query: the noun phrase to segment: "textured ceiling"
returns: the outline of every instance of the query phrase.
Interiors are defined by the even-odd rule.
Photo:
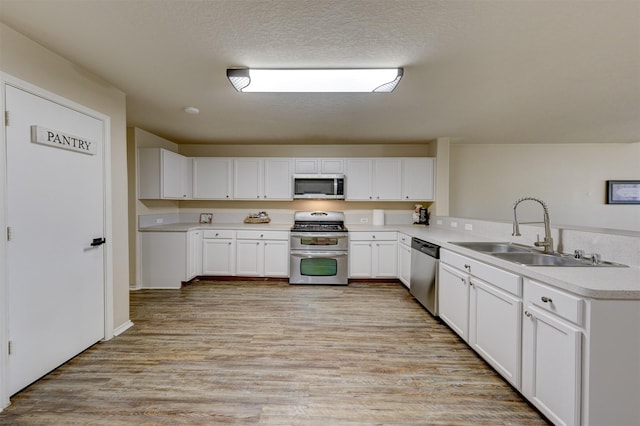
[[[525,143],[640,142],[640,1],[566,1],[284,0],[261,1],[235,0],[201,1],[151,0],[0,0],[0,21],[73,62],[97,74],[126,93],[128,123],[181,143],[410,143],[446,137],[471,143]],[[225,68],[242,66],[295,68],[368,67],[404,67],[404,78],[392,94],[273,94],[236,92],[226,78]],[[197,117],[182,112],[185,106],[196,106],[201,112]]]

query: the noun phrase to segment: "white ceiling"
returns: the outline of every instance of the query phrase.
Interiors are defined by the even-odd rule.
[[[112,83],[127,94],[127,123],[181,143],[411,143],[447,137],[471,143],[515,143],[640,142],[640,0],[588,1],[584,0],[548,1],[308,0],[191,0],[0,0],[0,21]],[[263,68],[404,67],[404,78],[392,94],[268,94],[235,92],[225,76],[226,68],[241,66]],[[202,112],[196,116],[183,113],[185,106],[195,106]]]

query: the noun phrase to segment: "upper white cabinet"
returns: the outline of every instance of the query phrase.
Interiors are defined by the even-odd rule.
[[[402,200],[429,201],[435,199],[435,158],[427,157],[421,157],[419,158],[407,158],[403,159]]]
[[[160,148],[142,148],[138,150],[138,199],[190,199],[192,196],[192,159],[173,152]]]
[[[233,199],[252,200],[268,199],[271,200],[292,200],[292,195],[291,166],[292,160],[288,158],[271,158],[267,159],[249,158],[236,158],[234,161],[234,188]]]
[[[296,174],[342,174],[346,176],[346,201],[433,201],[435,192],[434,177],[435,159],[427,157],[404,158],[398,157],[376,158],[303,158],[201,157],[189,158],[161,148],[140,148],[138,162],[139,184],[138,198],[143,199],[252,200],[275,200],[288,201],[293,199],[292,176]]]
[[[373,159],[359,158],[347,159],[346,199],[352,201],[424,201],[433,200],[435,191],[434,176],[435,159],[427,157],[418,157],[416,158],[377,158]]]
[[[297,158],[295,161],[294,173],[299,174],[345,174],[344,159],[338,158],[323,158],[319,159],[313,158]]]
[[[221,199],[223,200],[232,198],[232,179],[233,163],[232,159],[227,158],[209,157],[198,157],[193,159],[193,199]]]
[[[402,169],[402,160],[398,158],[385,158],[373,159],[356,158],[347,160],[346,199],[353,201],[396,201],[401,199]]]

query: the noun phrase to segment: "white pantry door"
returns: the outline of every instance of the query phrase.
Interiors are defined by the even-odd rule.
[[[101,239],[104,235],[103,121],[97,119],[14,87],[7,85],[5,104],[10,117],[6,129],[8,194],[7,217],[10,234],[7,244],[7,275],[9,295],[9,395],[14,394],[78,354],[104,337],[104,249],[102,245],[91,245],[94,239]],[[70,135],[95,144],[95,155],[32,142],[31,127],[35,125],[50,130],[63,142]],[[69,143],[83,149],[90,143],[73,141]]]

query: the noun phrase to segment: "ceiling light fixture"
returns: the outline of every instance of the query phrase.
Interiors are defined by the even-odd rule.
[[[321,93],[344,92],[348,93],[365,92],[393,92],[403,75],[403,68],[379,69],[265,69],[233,68],[227,70],[227,76],[236,90],[242,92],[273,92],[306,93]]]

